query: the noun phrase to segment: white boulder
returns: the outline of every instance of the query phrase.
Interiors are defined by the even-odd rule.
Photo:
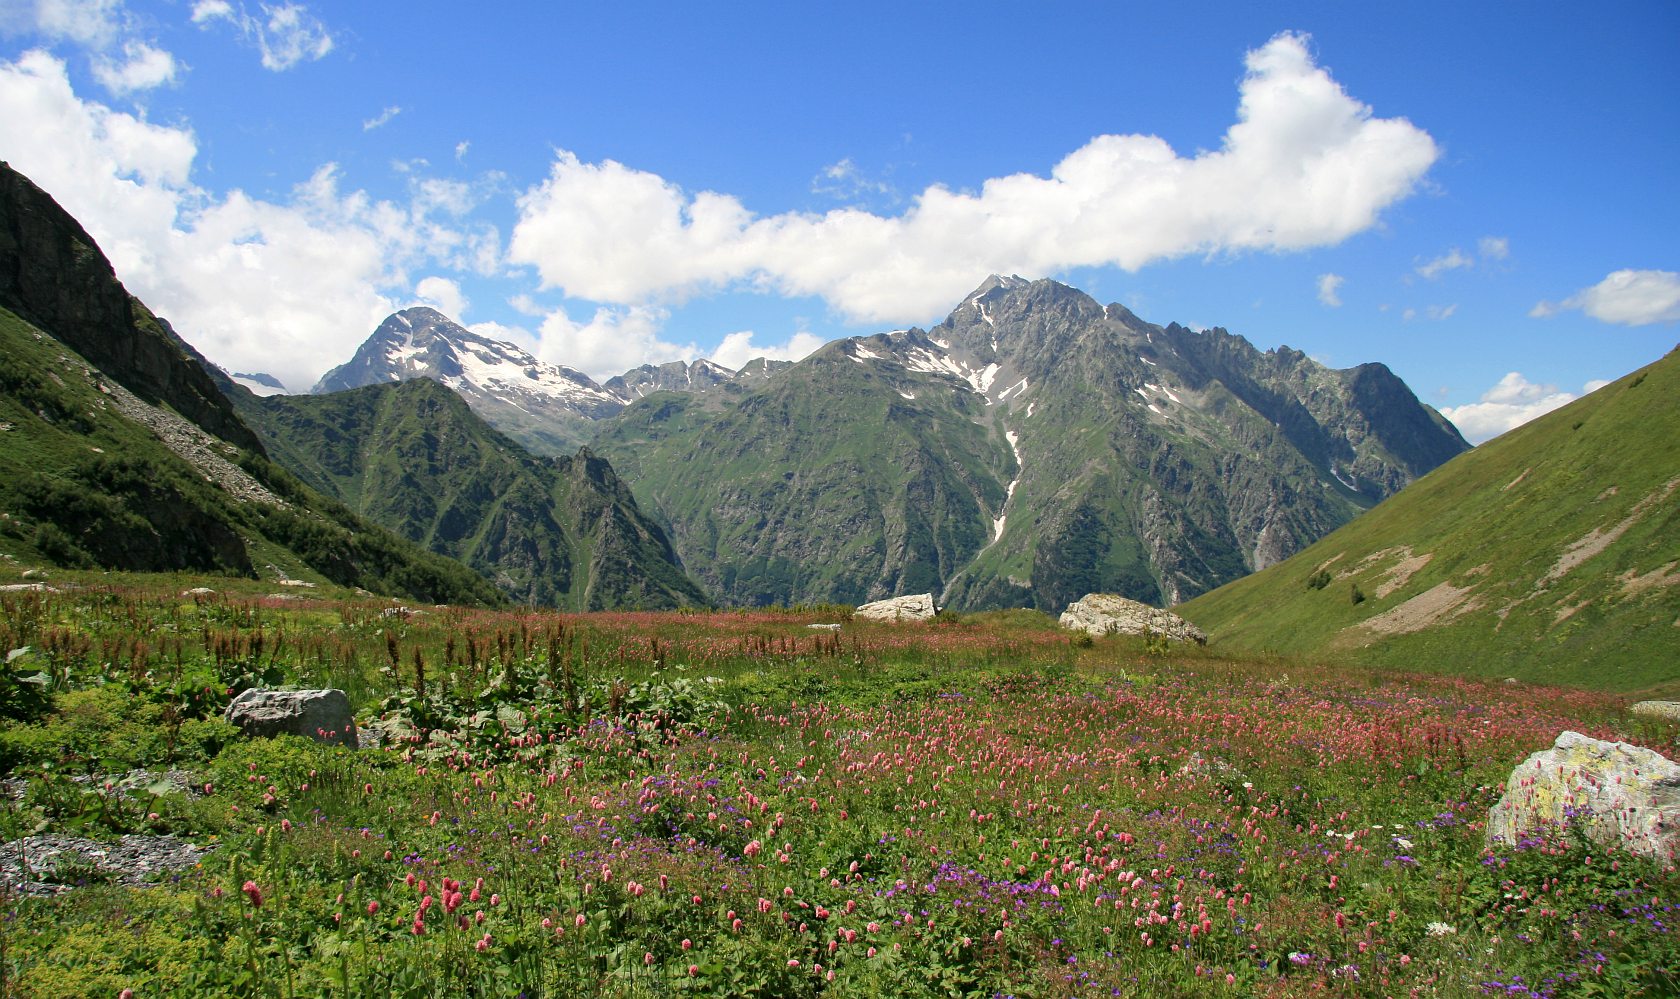
[[[902,596],[869,603],[858,607],[854,613],[854,619],[885,621],[927,621],[936,616],[937,610],[931,592],[922,594]]]
[[[1119,634],[1140,636],[1152,634],[1176,641],[1185,641],[1206,644],[1206,634],[1191,623],[1168,611],[1112,594],[1089,594],[1068,607],[1058,620],[1062,627],[1086,632],[1093,635]]]
[[[1572,731],[1560,733],[1551,749],[1533,753],[1511,773],[1504,795],[1490,812],[1486,833],[1488,844],[1517,844],[1527,839],[1571,829],[1596,845],[1662,860],[1672,860],[1680,850],[1680,766],[1654,751],[1624,743],[1597,740]]]
[[[1629,710],[1634,715],[1672,720],[1680,720],[1680,702],[1655,700],[1646,700],[1632,704]]]

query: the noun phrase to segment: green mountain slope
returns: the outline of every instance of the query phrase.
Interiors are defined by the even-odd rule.
[[[1680,690],[1680,395],[1680,351],[1457,458],[1282,564],[1204,595],[1177,610],[1209,632],[1215,646],[1239,651],[1263,651],[1623,690]]]
[[[433,602],[495,603],[500,595],[474,572],[363,522],[340,505],[325,500],[261,456],[213,436],[170,411],[147,404],[56,339],[0,309],[0,550],[22,562],[144,571],[197,571],[277,579],[320,580]]]
[[[255,434],[242,422],[185,345],[122,288],[103,255],[75,220],[28,180],[0,165],[0,552],[20,561],[141,571],[188,570],[278,579],[321,580],[430,601],[499,602],[496,590],[468,569],[378,529],[322,497],[269,462]]]
[[[319,395],[257,397],[235,386],[225,387],[244,416],[259,432],[275,459],[314,487],[342,501],[363,516],[433,550],[473,566],[519,602],[579,610],[700,606],[707,602],[702,590],[685,575],[662,529],[642,516],[629,490],[603,460],[584,451],[572,457],[536,458],[478,417],[458,395],[428,378]]]
[[[652,395],[614,418],[594,443],[670,528],[684,562],[728,603],[852,601],[928,591],[955,608],[1026,606],[1057,612],[1090,591],[1114,592],[1156,604],[1173,604],[1281,560],[1468,446],[1381,364],[1336,372],[1286,348],[1263,353],[1227,332],[1156,326],[1059,283],[993,276],[932,331],[908,330],[838,341],[797,364],[750,383],[731,382],[699,396]]]
[[[703,394],[656,393],[631,406],[595,444],[671,525],[674,542],[692,571],[729,603],[760,604],[824,601],[856,603],[884,594],[934,591],[985,544],[987,512],[1001,505],[1010,466],[1009,452],[983,426],[984,402],[968,394],[906,398],[908,377],[885,369],[862,369],[840,344],[833,344],[752,391],[730,384]]]

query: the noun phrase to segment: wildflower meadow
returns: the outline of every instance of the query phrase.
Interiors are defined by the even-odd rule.
[[[1273,661],[1238,661],[1155,641],[1074,636],[1036,612],[999,612],[893,626],[850,620],[846,609],[594,615],[399,607],[372,598],[207,594],[93,583],[71,591],[0,595],[0,650],[9,649],[0,755],[11,792],[0,799],[0,840],[60,831],[98,839],[166,835],[195,845],[197,861],[133,885],[97,865],[60,865],[50,894],[6,890],[0,968],[5,997],[120,996],[1656,996],[1680,993],[1674,865],[1597,851],[1566,834],[1489,850],[1483,824],[1512,767],[1568,729],[1676,753],[1676,723],[1629,716],[1622,698],[1573,690]],[[353,750],[293,737],[248,741],[220,719],[230,696],[262,684],[340,687],[355,705],[365,747]],[[124,788],[121,776],[142,770],[179,779]]]

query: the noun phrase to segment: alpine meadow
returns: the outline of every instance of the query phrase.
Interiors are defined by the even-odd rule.
[[[1671,165],[1680,154],[1680,12],[1671,4],[1401,7],[910,6],[457,5],[25,0],[0,6],[0,999],[574,997],[1658,997],[1680,995],[1680,281]]]

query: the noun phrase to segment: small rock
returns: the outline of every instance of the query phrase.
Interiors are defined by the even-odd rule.
[[[1093,635],[1121,634],[1138,636],[1152,634],[1176,641],[1188,641],[1206,645],[1206,634],[1189,622],[1170,612],[1112,594],[1090,594],[1068,607],[1059,620],[1061,627],[1084,631]]]
[[[356,748],[359,743],[356,726],[347,697],[342,690],[330,689],[281,691],[252,688],[241,693],[226,709],[225,718],[249,737],[270,737],[282,734],[300,735],[321,742]]]
[[[19,583],[0,585],[0,592],[36,592],[57,593],[62,591],[47,584],[39,582]]]
[[[837,623],[814,623],[806,625],[808,629],[818,630],[837,631],[841,630],[841,625]]]
[[[1598,740],[1567,730],[1558,736],[1552,749],[1534,753],[1511,773],[1504,795],[1490,812],[1486,833],[1487,843],[1520,844],[1523,840],[1570,828],[1599,846],[1668,861],[1680,854],[1680,766],[1654,751],[1624,743]]]
[[[215,594],[217,591],[211,588],[201,586],[182,591],[180,596],[184,597],[195,596],[205,596]]]
[[[866,620],[889,621],[925,621],[936,617],[937,609],[931,592],[922,594],[902,596],[868,603],[857,608],[853,617]]]

